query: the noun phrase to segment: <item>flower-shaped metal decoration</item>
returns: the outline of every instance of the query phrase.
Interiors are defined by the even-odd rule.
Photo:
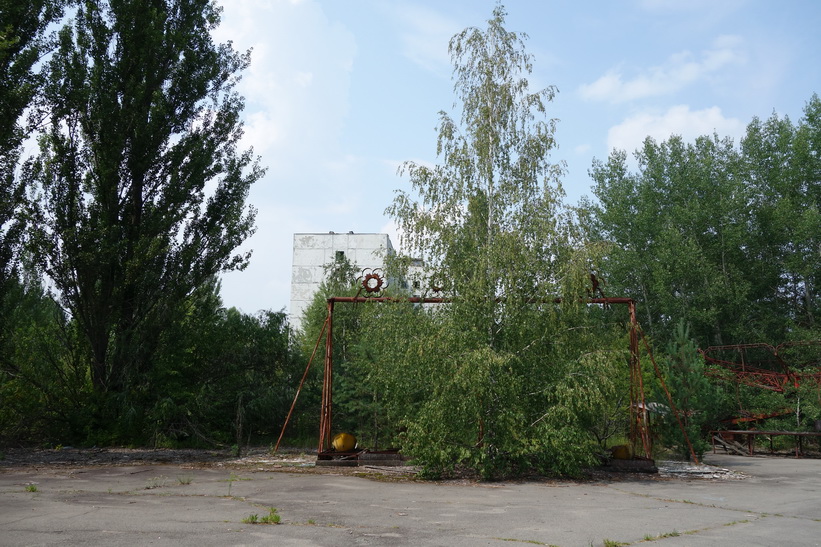
[[[365,268],[357,281],[361,286],[358,295],[364,291],[364,296],[369,297],[376,296],[380,296],[383,290],[387,288],[388,284],[387,280],[381,268]]]
[[[441,297],[445,290],[445,279],[442,273],[434,273],[428,278],[427,282],[428,288],[427,287],[428,292],[433,294],[434,297]]]

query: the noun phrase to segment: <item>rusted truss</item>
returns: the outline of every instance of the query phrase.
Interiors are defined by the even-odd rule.
[[[706,374],[712,377],[754,387],[782,393],[789,385],[797,388],[803,384],[812,384],[821,387],[821,339],[810,341],[788,342],[775,346],[763,343],[714,346],[699,351],[707,363],[714,366],[708,368]]]

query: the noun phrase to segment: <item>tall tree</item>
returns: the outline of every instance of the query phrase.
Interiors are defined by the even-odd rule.
[[[560,179],[564,166],[550,162],[556,121],[547,117],[547,106],[557,91],[552,87],[532,92],[527,77],[532,69],[532,58],[524,49],[525,36],[505,30],[505,9],[497,4],[486,29],[468,28],[450,40],[456,102],[461,108],[460,122],[441,111],[437,151],[442,163],[432,167],[410,162],[403,165],[412,189],[398,192],[388,213],[397,221],[406,253],[424,258],[435,282],[454,301],[437,312],[374,310],[376,324],[363,329],[368,340],[363,350],[373,364],[373,375],[393,417],[407,429],[403,446],[436,472],[460,462],[491,478],[533,467],[571,474],[592,457],[595,439],[585,430],[588,410],[575,403],[602,399],[610,380],[603,377],[616,363],[597,351],[582,352],[584,335],[571,341],[569,327],[583,320],[583,308],[576,305],[589,270],[584,253],[574,248],[573,227],[563,212]],[[560,313],[552,299],[561,295],[567,296]],[[391,363],[391,374],[379,373],[379,363]]]
[[[775,333],[783,339],[798,329],[804,332],[817,327],[817,318],[821,305],[821,296],[818,291],[821,259],[821,147],[821,101],[815,94],[805,106],[803,118],[795,125],[786,117],[781,118],[775,114],[765,121],[753,119],[741,143],[742,163],[742,176],[751,189],[750,207],[755,213],[750,229],[751,238],[746,247],[749,261],[759,265],[754,281],[756,289],[757,316],[768,319],[761,322],[761,331]]]
[[[28,305],[39,298],[39,281],[25,282],[20,262],[26,223],[23,211],[26,200],[26,187],[19,175],[19,163],[23,143],[30,129],[26,114],[27,109],[35,105],[43,80],[34,68],[53,45],[47,26],[60,16],[63,0],[35,0],[24,2],[13,0],[0,0],[0,385],[6,380],[6,373],[16,368],[15,357],[27,343],[21,332],[43,319],[43,314],[34,313],[35,308]]]
[[[640,319],[647,329],[660,336],[671,335],[678,320],[689,322],[701,343],[728,343],[739,335],[733,331],[737,318],[744,315],[749,289],[743,265],[742,243],[747,234],[749,222],[745,208],[747,190],[737,175],[738,157],[730,140],[702,136],[693,143],[685,143],[680,137],[674,136],[660,144],[648,138],[636,155],[639,168],[637,173],[629,173],[625,152],[615,151],[606,163],[595,162],[591,173],[595,183],[594,192],[597,197],[594,234],[590,237],[608,241],[611,246],[605,265],[610,290],[636,299],[639,303]]]
[[[491,345],[499,329],[492,325],[497,311],[511,311],[517,307],[496,306],[495,298],[529,298],[549,294],[555,289],[553,260],[562,254],[563,243],[559,210],[563,195],[559,182],[564,165],[549,162],[549,155],[554,146],[555,119],[546,119],[546,106],[556,94],[554,86],[531,93],[526,75],[532,71],[532,58],[524,51],[524,36],[504,29],[505,9],[498,5],[486,29],[468,28],[452,38],[449,49],[453,60],[456,98],[462,109],[461,125],[442,110],[440,117],[437,153],[444,162],[434,167],[407,161],[401,170],[409,176],[412,192],[399,191],[388,213],[395,217],[408,250],[424,258],[447,292],[481,300],[484,311],[479,319]]]
[[[38,188],[38,200],[32,209],[38,227],[33,247],[61,300],[83,334],[91,381],[97,393],[128,393],[147,378],[155,359],[161,332],[180,315],[184,300],[217,272],[245,267],[250,254],[235,254],[235,248],[253,232],[254,210],[244,204],[250,187],[263,173],[251,151],[237,149],[242,132],[240,113],[244,102],[234,89],[240,71],[248,66],[250,53],[236,53],[229,44],[214,44],[210,32],[219,24],[219,10],[212,0],[86,0],[77,8],[72,24],[59,31],[59,46],[48,64],[44,103],[49,112],[48,127],[40,140],[40,155],[28,166],[27,175]]]
[[[752,120],[739,147],[727,138],[703,136],[688,144],[676,135],[660,143],[648,138],[635,154],[638,169],[630,171],[625,151],[614,151],[606,162],[595,161],[591,171],[597,203],[587,202],[589,237],[610,243],[604,266],[611,289],[639,300],[640,321],[661,341],[671,341],[678,323],[690,324],[691,334],[700,346],[755,342],[779,343],[789,339],[817,336],[817,318],[821,304],[817,289],[821,267],[821,195],[818,182],[821,171],[821,102],[816,95],[805,106],[805,115],[797,124],[773,114],[767,121]]]
[[[46,29],[61,13],[62,0],[36,0],[28,2],[20,2],[13,0],[0,0],[0,321],[1,329],[5,330],[5,299],[12,283],[17,280],[13,272],[24,226],[19,213],[25,197],[25,186],[16,174],[20,157],[21,147],[27,133],[23,117],[26,110],[34,102],[41,82],[33,68],[49,48]]]

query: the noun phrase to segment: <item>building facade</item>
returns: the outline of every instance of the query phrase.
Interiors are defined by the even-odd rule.
[[[294,233],[290,307],[288,312],[291,326],[298,330],[301,326],[304,313],[326,276],[326,267],[341,259],[345,258],[359,269],[384,267],[385,257],[394,254],[394,248],[387,234],[370,233],[362,234],[352,232],[342,233],[330,232],[326,233]]]

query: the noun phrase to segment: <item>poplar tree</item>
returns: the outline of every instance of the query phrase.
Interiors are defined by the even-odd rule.
[[[40,81],[34,69],[36,63],[49,48],[45,30],[49,23],[59,16],[62,2],[45,0],[22,2],[11,0],[0,0],[0,279],[7,278],[12,261],[12,251],[18,244],[20,225],[13,222],[24,197],[24,188],[16,173],[22,143],[27,133],[23,116],[25,111],[35,100]]]
[[[23,2],[16,0],[0,0],[0,366],[6,366],[13,351],[10,345],[13,341],[13,317],[20,304],[12,294],[19,293],[19,255],[25,230],[24,216],[22,212],[26,199],[26,187],[18,172],[22,146],[29,130],[25,114],[27,109],[35,104],[42,81],[35,68],[36,63],[47,53],[51,45],[47,31],[48,25],[60,16],[63,0],[34,0]]]
[[[657,341],[672,341],[679,321],[689,325],[699,346],[765,342],[775,345],[791,339],[815,339],[818,335],[818,316],[821,303],[818,290],[821,267],[821,193],[818,182],[821,166],[821,101],[815,94],[806,104],[803,117],[796,123],[774,114],[766,120],[752,119],[738,146],[730,139],[704,135],[689,143],[674,135],[660,143],[648,138],[635,153],[637,169],[629,170],[626,151],[614,151],[606,162],[595,161],[591,170],[597,203],[588,202],[590,238],[610,241],[612,247],[603,266],[612,288],[639,301],[639,320]]]
[[[219,9],[212,0],[88,0],[80,2],[70,24],[59,32],[58,47],[46,66],[44,105],[48,114],[38,157],[28,166],[27,175],[37,191],[31,213],[36,223],[33,249],[60,300],[78,327],[93,389],[104,403],[116,395],[118,413],[133,414],[156,359],[161,333],[177,320],[187,297],[219,272],[244,268],[250,255],[235,250],[253,232],[254,210],[245,204],[249,188],[264,172],[250,150],[240,150],[242,98],[234,90],[241,71],[248,66],[250,52],[238,53],[228,44],[216,44],[210,35],[219,22]]]

